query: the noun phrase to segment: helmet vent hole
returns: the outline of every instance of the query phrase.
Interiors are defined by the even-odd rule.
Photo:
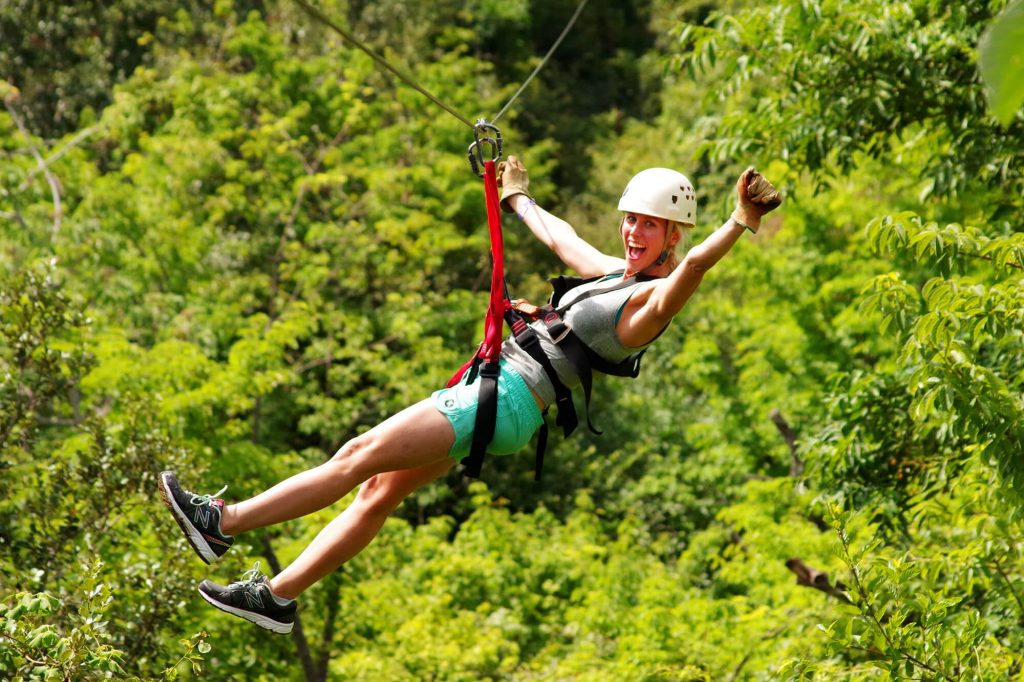
[[[677,203],[678,197],[677,195],[672,195],[672,203],[675,204]]]

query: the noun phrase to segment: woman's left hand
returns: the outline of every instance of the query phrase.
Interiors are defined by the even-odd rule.
[[[734,219],[756,232],[760,224],[761,217],[776,208],[782,203],[782,199],[775,187],[752,166],[744,171],[737,181],[737,207],[733,214]]]
[[[775,187],[761,174],[752,166],[746,169],[740,177],[737,183],[737,190],[739,197],[739,206],[757,211],[761,216],[775,209],[782,203],[782,199]]]

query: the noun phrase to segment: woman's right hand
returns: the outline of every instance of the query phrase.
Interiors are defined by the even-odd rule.
[[[528,172],[518,157],[510,155],[507,161],[500,162],[497,169],[498,185],[502,190],[500,202],[502,209],[509,213],[514,211],[509,201],[513,196],[521,194],[531,198],[528,190],[529,182]]]

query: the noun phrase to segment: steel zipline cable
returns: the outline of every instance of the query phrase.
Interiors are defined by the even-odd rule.
[[[395,67],[375,51],[360,41],[353,35],[338,25],[319,9],[305,0],[294,0],[305,12],[330,28],[351,44],[365,53],[381,66],[391,72],[403,82],[419,92],[458,120],[472,129],[477,126],[418,83],[414,78]],[[588,0],[581,0],[566,26],[538,65],[495,116],[492,121],[497,121],[507,110],[544,66],[573,26]]]
[[[589,0],[581,0],[578,5],[575,11],[558,37],[542,60],[503,107],[492,119],[491,123],[496,122],[500,118],[523,91],[537,74],[541,70],[569,32]]]
[[[460,121],[471,128],[475,128],[474,124],[420,85],[411,77],[396,68],[381,56],[358,40],[353,35],[336,24],[319,9],[304,0],[293,0],[309,14],[332,29],[353,45],[365,53],[380,65],[390,71],[402,81],[419,92]]]

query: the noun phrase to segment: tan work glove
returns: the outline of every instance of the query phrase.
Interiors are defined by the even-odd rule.
[[[510,155],[507,160],[499,163],[497,170],[498,187],[502,189],[500,200],[501,208],[507,212],[515,212],[508,201],[515,195],[521,194],[533,199],[528,191],[529,182],[528,173],[525,167],[517,157]]]
[[[775,187],[753,167],[749,167],[741,175],[737,182],[737,192],[738,198],[737,207],[731,216],[734,221],[745,227],[755,234],[759,228],[761,217],[776,208],[782,203],[782,199]]]

